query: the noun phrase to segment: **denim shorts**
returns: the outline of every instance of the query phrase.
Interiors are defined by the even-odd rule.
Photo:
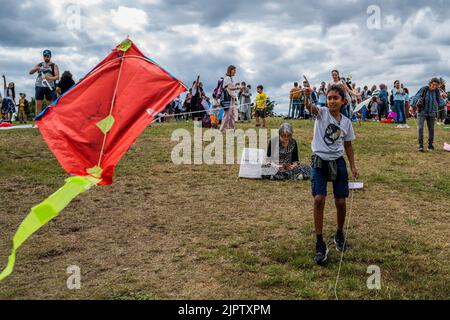
[[[35,87],[35,99],[38,100],[44,100],[44,98],[48,101],[53,101],[57,98],[55,90],[51,90],[50,88],[46,87]]]
[[[346,163],[343,157],[336,160],[337,162],[337,175],[336,180],[332,182],[333,188],[334,197],[338,199],[348,198],[349,194],[348,176],[347,167]],[[313,197],[318,196],[327,196],[328,172],[328,164],[324,160],[322,168],[312,168],[312,193]]]

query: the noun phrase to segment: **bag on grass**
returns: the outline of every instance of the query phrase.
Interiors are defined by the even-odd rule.
[[[205,115],[202,120],[202,127],[205,128],[211,128],[211,121],[210,116],[206,115]]]

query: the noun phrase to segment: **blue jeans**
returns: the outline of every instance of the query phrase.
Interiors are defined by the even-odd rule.
[[[293,100],[292,103],[291,110],[291,114],[289,116],[290,118],[294,118],[298,117],[298,115],[301,111],[301,101],[299,100]]]
[[[361,114],[362,116],[362,120],[367,120],[367,111],[366,107],[363,107],[362,110]]]
[[[394,107],[397,114],[397,123],[399,123],[406,124],[405,107],[405,102],[403,101],[398,100],[394,101]]]

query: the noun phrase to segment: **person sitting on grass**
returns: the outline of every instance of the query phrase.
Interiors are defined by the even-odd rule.
[[[266,167],[275,168],[273,174],[264,176],[265,179],[280,180],[308,180],[311,175],[311,168],[307,165],[299,163],[299,155],[297,143],[293,136],[293,129],[290,124],[284,123],[279,129],[279,136],[271,140],[268,145],[267,152],[267,158],[271,161]]]
[[[263,122],[263,128],[266,128],[266,117],[267,103],[268,99],[267,94],[262,90],[264,90],[262,84],[257,87],[256,106],[255,114],[256,118],[256,127],[260,127],[260,120],[258,119],[262,118]]]
[[[335,200],[335,204],[337,211],[337,230],[334,239],[335,244],[338,251],[342,252],[346,250],[346,242],[343,230],[346,213],[346,199],[349,195],[348,175],[346,162],[344,158],[345,151],[350,163],[353,178],[355,179],[359,176],[355,163],[352,141],[356,140],[351,121],[340,113],[341,108],[347,104],[346,97],[346,93],[342,87],[337,85],[333,85],[328,89],[327,96],[327,103],[328,107],[315,106],[310,103],[305,107],[316,117],[314,129],[314,135],[312,143],[312,195],[314,198],[314,218],[316,238],[316,254],[314,259],[317,264],[322,265],[326,262],[328,253],[329,252],[323,238],[323,221],[324,211],[327,193],[327,185],[328,181],[332,181]]]

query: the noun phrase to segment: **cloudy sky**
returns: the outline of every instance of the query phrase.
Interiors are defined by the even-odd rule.
[[[450,79],[450,2],[445,0],[368,0],[276,1],[236,0],[218,1],[154,0],[114,1],[92,0],[78,0],[16,1],[0,0],[0,73],[4,73],[9,81],[15,81],[18,92],[26,92],[29,97],[34,95],[35,76],[29,76],[28,71],[42,59],[42,50],[52,49],[54,62],[59,65],[61,71],[70,70],[77,81],[101,60],[119,42],[129,35],[142,51],[189,86],[199,73],[208,92],[212,92],[219,77],[223,76],[228,65],[233,63],[238,69],[237,80],[255,85],[263,83],[268,94],[279,102],[279,112],[286,108],[287,94],[294,81],[299,81],[304,73],[313,84],[330,81],[330,70],[338,68],[343,76],[351,75],[358,86],[386,83],[390,85],[398,78],[414,91],[435,75]]]

